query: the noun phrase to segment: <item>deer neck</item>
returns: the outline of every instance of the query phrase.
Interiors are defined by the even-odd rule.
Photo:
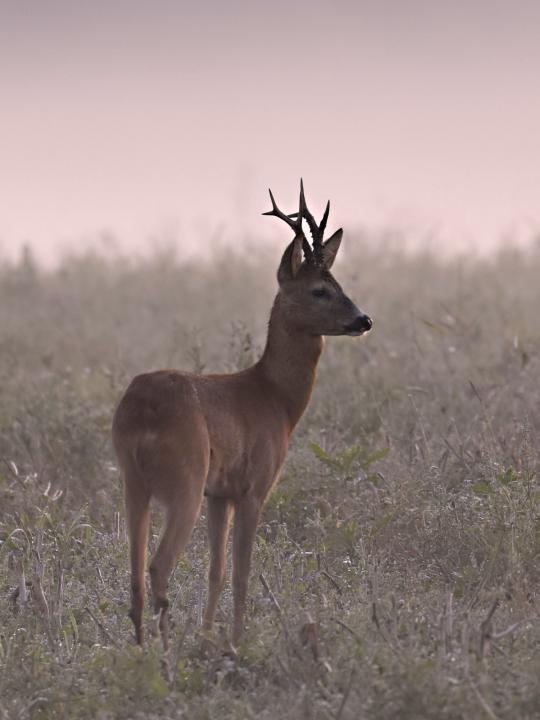
[[[258,364],[260,369],[276,388],[278,396],[284,404],[292,429],[296,424],[308,405],[315,379],[317,365],[324,346],[324,338],[319,335],[310,335],[301,331],[291,323],[282,307],[279,293],[274,302],[270,317],[266,346],[261,359]]]

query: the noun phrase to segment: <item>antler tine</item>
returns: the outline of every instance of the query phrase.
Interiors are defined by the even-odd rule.
[[[319,231],[321,236],[321,240],[322,240],[326,226],[329,214],[330,208],[330,200],[328,200],[323,217],[320,223],[319,227]]]

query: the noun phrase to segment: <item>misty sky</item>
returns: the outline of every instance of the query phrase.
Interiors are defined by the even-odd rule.
[[[0,254],[7,254],[27,239],[33,242],[41,256],[86,244],[106,229],[118,233],[125,245],[141,246],[145,238],[174,239],[186,250],[208,237],[277,236],[280,224],[259,215],[268,208],[268,185],[289,212],[296,208],[299,176],[303,175],[310,203],[319,213],[330,196],[334,226],[378,228],[402,225],[413,238],[434,234],[441,245],[486,244],[509,232],[526,237],[540,229],[540,4],[536,0],[456,2],[425,0],[248,2],[243,0],[186,2],[167,0],[0,0]]]

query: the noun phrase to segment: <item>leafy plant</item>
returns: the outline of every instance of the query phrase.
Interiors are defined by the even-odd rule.
[[[359,477],[377,485],[379,477],[377,473],[371,473],[369,470],[372,464],[387,457],[389,453],[389,448],[372,451],[355,444],[337,451],[332,454],[326,451],[319,445],[313,441],[309,441],[309,447],[314,456],[324,465],[330,469],[338,472],[343,480],[348,480]]]

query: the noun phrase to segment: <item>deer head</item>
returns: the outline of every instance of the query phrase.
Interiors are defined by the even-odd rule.
[[[287,223],[294,232],[294,238],[284,252],[278,271],[280,305],[287,320],[294,328],[312,335],[341,335],[358,336],[371,329],[372,321],[369,316],[360,311],[345,293],[330,271],[338,252],[343,234],[341,228],[325,241],[324,235],[330,207],[329,201],[321,221],[318,225],[306,204],[303,185],[301,180],[299,208],[297,213],[285,214],[277,206],[273,194],[269,191],[273,210],[263,214],[277,217]],[[303,221],[307,222],[312,238],[311,246],[304,233]]]

